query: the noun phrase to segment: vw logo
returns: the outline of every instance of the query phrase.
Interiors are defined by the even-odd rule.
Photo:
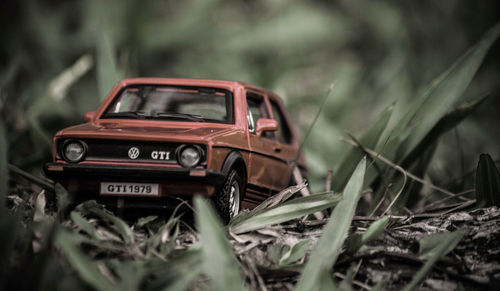
[[[128,151],[128,155],[130,159],[135,159],[139,156],[140,152],[138,148],[136,147],[131,147]]]

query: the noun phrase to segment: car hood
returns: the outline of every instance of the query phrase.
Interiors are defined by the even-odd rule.
[[[165,141],[170,140],[197,141],[207,139],[212,139],[215,137],[227,134],[231,131],[230,125],[218,125],[210,126],[209,124],[195,123],[190,123],[185,126],[174,123],[170,126],[165,122],[161,126],[153,124],[140,124],[117,122],[107,122],[95,122],[87,123],[67,128],[61,131],[56,135],[60,137],[99,138],[124,139],[137,139]]]

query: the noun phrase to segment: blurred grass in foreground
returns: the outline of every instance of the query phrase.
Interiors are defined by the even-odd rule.
[[[25,169],[39,169],[39,165],[50,158],[50,144],[53,134],[63,127],[81,122],[84,112],[95,109],[115,82],[122,77],[146,76],[233,79],[257,84],[275,91],[283,97],[299,131],[303,133],[312,120],[324,93],[334,80],[336,86],[306,144],[306,152],[311,171],[310,184],[317,191],[323,189],[322,180],[328,169],[337,170],[350,146],[338,140],[347,133],[358,136],[375,121],[377,116],[391,104],[395,104],[388,127],[392,127],[406,111],[407,107],[443,69],[448,67],[490,27],[499,19],[497,1],[468,2],[402,1],[396,3],[384,1],[339,1],[332,3],[321,1],[219,1],[215,0],[165,1],[65,1],[45,2],[22,0],[0,3],[2,46],[0,50],[0,106],[7,132],[11,163]],[[472,179],[465,174],[474,168],[477,155],[487,151],[494,157],[500,156],[500,132],[492,125],[497,116],[500,87],[496,81],[500,77],[498,49],[494,49],[463,97],[467,100],[490,95],[478,112],[447,134],[437,146],[426,175],[440,185],[447,185],[457,192],[465,185],[470,187]]]

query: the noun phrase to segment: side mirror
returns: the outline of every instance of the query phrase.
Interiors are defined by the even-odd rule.
[[[96,111],[92,111],[85,113],[84,118],[84,122],[88,122],[92,120],[95,117]]]
[[[263,132],[270,131],[277,131],[278,129],[278,123],[276,120],[267,118],[261,118],[257,120],[256,128],[256,132],[257,136],[261,136]]]

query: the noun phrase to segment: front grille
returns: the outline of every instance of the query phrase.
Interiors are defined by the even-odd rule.
[[[108,140],[91,139],[81,140],[86,143],[88,152],[85,158],[86,161],[120,161],[137,162],[160,163],[177,163],[176,156],[176,150],[180,143],[168,143],[141,141]],[[59,150],[60,155],[64,141],[63,141],[58,142]],[[202,146],[203,149],[206,153],[206,148]]]

